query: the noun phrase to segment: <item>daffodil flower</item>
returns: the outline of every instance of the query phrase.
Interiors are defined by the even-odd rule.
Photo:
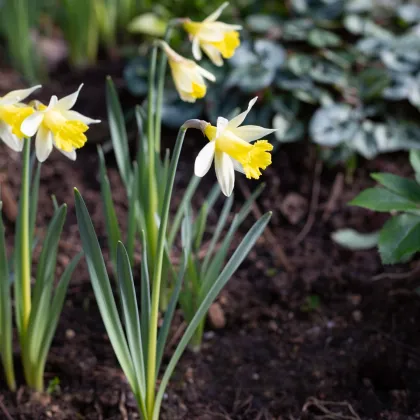
[[[253,125],[244,126],[240,127],[257,99],[257,97],[249,102],[248,109],[229,121],[222,117],[218,117],[216,127],[206,122],[202,122],[202,131],[210,141],[199,153],[195,161],[195,175],[202,178],[209,170],[214,158],[216,176],[222,191],[226,196],[230,196],[234,188],[235,170],[245,174],[247,178],[259,179],[261,173],[260,169],[264,169],[271,164],[271,156],[269,152],[274,148],[267,140],[260,140],[253,144],[250,143],[277,130],[275,129],[269,129]]]
[[[55,95],[51,97],[48,107],[38,101],[36,107],[36,111],[24,120],[21,126],[21,130],[26,136],[31,137],[36,134],[36,138],[35,142],[37,159],[41,162],[45,161],[50,154],[54,146],[62,153],[72,160],[76,160],[76,149],[80,148],[86,143],[87,139],[85,132],[89,129],[88,125],[94,123],[99,123],[101,120],[95,120],[85,116],[75,111],[71,110],[75,104],[83,84],[82,83],[77,91],[59,100]]]
[[[13,91],[0,98],[0,137],[4,142],[7,145],[12,149],[16,151],[21,151],[23,147],[23,142],[22,140],[24,136],[20,129],[23,120],[34,112],[33,108],[20,102],[25,99],[36,90],[42,86],[38,85],[31,88]]]
[[[240,46],[239,30],[243,28],[239,25],[232,25],[217,21],[223,10],[230,4],[226,2],[202,22],[194,22],[190,20],[186,20],[183,25],[184,29],[188,32],[192,41],[192,47],[193,55],[196,60],[201,60],[202,56],[201,49],[203,49],[206,54],[215,65],[219,66],[223,66],[223,58],[230,58],[234,55],[236,48]]]
[[[178,54],[164,41],[160,41],[160,45],[165,52],[168,58],[175,86],[182,100],[191,103],[195,102],[197,98],[201,98],[205,96],[207,90],[204,78],[214,82],[216,79],[214,75],[198,65],[192,60],[187,59]]]

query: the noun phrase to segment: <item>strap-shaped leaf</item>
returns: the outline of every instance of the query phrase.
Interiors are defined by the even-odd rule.
[[[233,204],[234,198],[233,193],[225,202],[217,224],[208,248],[206,255],[202,264],[201,275],[203,277],[207,270],[209,262],[210,262],[216,245],[222,232],[225,227]]]
[[[225,285],[236,271],[248,254],[262,233],[271,218],[271,212],[261,217],[253,226],[245,236],[220,275],[208,293],[204,298],[194,317],[188,326],[171,359],[166,369],[160,384],[159,390],[156,397],[153,415],[153,420],[158,420],[162,399],[170,378],[174,370],[177,363],[184,351],[199,324],[206,315],[209,308]]]
[[[417,204],[384,188],[378,188],[370,188],[363,191],[348,203],[351,205],[357,206],[381,212],[388,212],[394,210],[401,211],[413,209],[417,208]]]
[[[136,389],[136,381],[134,369],[127,343],[124,333],[109,279],[100,247],[89,213],[82,197],[79,192],[75,188],[75,200],[76,212],[82,243],[86,258],[89,273],[98,306],[113,349],[132,389]]]
[[[132,273],[129,258],[123,243],[119,242],[117,248],[117,275],[124,317],[126,334],[135,372],[136,380],[136,387],[133,394],[140,394],[141,409],[143,416],[146,412],[145,401],[146,384],[144,359],[143,354],[142,336],[137,301]]]
[[[127,252],[129,256],[130,262],[133,266],[134,262],[134,254],[135,242],[138,225],[136,218],[136,210],[138,205],[139,179],[138,175],[139,169],[136,161],[133,165],[133,175],[130,186],[130,189],[128,193],[128,198],[129,202],[128,213],[127,237],[126,240]]]
[[[406,199],[420,204],[420,185],[416,181],[402,177],[389,173],[375,173],[370,176],[389,190]]]
[[[185,211],[186,206],[190,204],[192,197],[198,186],[201,178],[193,176],[190,181],[186,189],[183,197],[172,222],[172,226],[168,235],[168,243],[169,249],[171,249],[179,230]]]
[[[114,269],[116,268],[116,250],[117,244],[121,239],[121,234],[115,209],[112,197],[112,193],[108,177],[106,171],[106,166],[103,152],[100,146],[98,147],[98,151],[100,167],[100,181],[102,200],[104,208],[105,223],[107,232],[108,244]]]
[[[27,340],[27,348],[23,351],[27,351],[31,360],[35,360],[38,356],[44,335],[50,321],[49,310],[51,302],[51,297],[55,275],[58,247],[67,211],[67,207],[64,203],[55,213],[49,225],[39,260],[35,285],[33,292],[32,305],[29,321]]]
[[[42,343],[35,363],[34,364],[38,376],[43,374],[48,354],[59,320],[62,310],[69,283],[73,273],[83,255],[83,252],[81,252],[73,258],[64,271],[55,290],[48,316],[49,317],[45,333],[42,339]]]
[[[5,234],[5,230],[2,217],[1,208],[1,200],[0,203],[0,353],[9,387],[14,391],[15,385],[12,345],[12,309],[10,293],[9,270],[6,251]]]
[[[112,142],[120,175],[127,189],[129,182],[131,176],[130,161],[128,142],[128,138],[122,108],[112,79],[108,76],[106,86],[106,96],[108,119],[111,135]]]

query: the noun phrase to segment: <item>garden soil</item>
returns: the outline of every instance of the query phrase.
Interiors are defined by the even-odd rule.
[[[354,173],[347,173],[340,167],[330,168],[318,160],[315,147],[302,144],[280,147],[274,154],[273,163],[264,173],[266,188],[238,236],[243,236],[260,212],[274,211],[268,229],[219,297],[208,320],[202,350],[196,354],[187,350],[178,366],[165,396],[161,419],[173,420],[339,419],[420,419],[420,297],[416,290],[420,285],[418,261],[392,267],[382,267],[377,250],[349,251],[334,243],[330,234],[338,229],[350,227],[366,233],[380,228],[388,216],[346,205],[348,201],[364,188],[374,185],[368,174],[377,170],[410,176],[411,172],[405,155],[386,155],[371,161],[361,161]],[[114,355],[95,302],[86,267],[83,261],[75,272],[47,363],[45,379],[50,393],[34,394],[24,387],[17,344],[15,350],[20,388],[16,394],[9,393],[0,376],[0,419],[110,420],[138,418],[134,399]],[[53,212],[51,195],[68,204],[68,215],[60,245],[57,273],[61,273],[68,262],[81,249],[73,198],[73,187],[77,187],[85,199],[106,256],[106,236],[97,175],[98,162],[96,148],[93,144],[80,151],[76,163],[71,162],[57,152],[43,165],[37,221],[40,236]],[[3,192],[9,195],[6,214],[7,241],[11,248],[20,178],[20,156],[2,146],[0,150],[0,173]],[[193,172],[193,160],[205,140],[199,135],[188,134],[182,154],[173,207],[175,211],[181,193]],[[120,222],[125,229],[127,202],[112,155],[108,153],[109,176]],[[104,97],[96,93],[94,104],[87,88],[77,109],[93,117],[106,118]],[[236,210],[256,184],[238,175],[235,193]],[[194,201],[195,209],[199,208],[216,179],[212,173],[203,180]],[[178,312],[166,358],[166,363],[184,326]],[[106,124],[91,129],[90,143],[108,142]],[[220,200],[209,219],[213,229],[224,200]],[[172,147],[176,133],[165,132],[165,147]],[[71,93],[76,83],[72,78],[65,87]],[[136,102],[128,97],[125,105]]]

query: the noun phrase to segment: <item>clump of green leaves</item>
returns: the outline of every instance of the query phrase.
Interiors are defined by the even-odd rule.
[[[357,234],[349,237],[348,230],[335,232],[333,238],[342,245],[354,249],[362,249],[368,242],[371,247],[377,243],[382,262],[386,264],[393,264],[410,260],[416,252],[420,251],[420,153],[416,151],[410,151],[410,160],[416,175],[415,179],[406,178],[389,173],[373,173],[371,177],[378,182],[378,186],[364,190],[349,203],[353,205],[380,212],[391,213],[391,217],[384,225],[378,234],[363,235]],[[356,245],[357,240],[360,246]]]

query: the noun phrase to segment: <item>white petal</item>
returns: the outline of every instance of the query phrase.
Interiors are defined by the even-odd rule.
[[[74,148],[71,152],[67,152],[57,148],[57,150],[70,159],[70,160],[75,161],[76,159],[77,158],[75,149]]]
[[[216,139],[220,137],[223,133],[228,125],[229,121],[223,117],[218,117],[217,122],[217,124],[216,129],[217,127],[216,134]]]
[[[51,152],[53,148],[53,136],[51,132],[42,126],[40,126],[36,138],[35,147],[36,145],[36,155],[39,162],[43,162],[47,159]]]
[[[24,142],[17,137],[17,136],[12,133],[12,129],[7,124],[2,121],[0,121],[0,137],[6,145],[12,149],[13,150],[18,152],[22,151]]]
[[[70,111],[62,111],[62,115],[69,120],[74,120],[79,121],[87,125],[88,125],[101,122],[101,120],[97,119],[92,119],[77,112],[72,110],[68,110]]]
[[[248,125],[230,129],[230,131],[243,140],[250,142],[257,140],[274,132],[278,129],[269,129],[253,125]]]
[[[216,176],[223,194],[229,197],[233,191],[235,178],[233,162],[229,155],[225,153],[221,152],[215,152],[215,168]]]
[[[70,110],[75,104],[79,95],[80,91],[83,86],[83,82],[79,87],[77,91],[69,95],[64,97],[57,102],[56,106],[58,110],[65,111]]]
[[[217,81],[216,80],[216,77],[210,72],[198,65],[196,65],[199,75],[200,74],[207,79],[213,82]]]
[[[223,66],[223,61],[222,56],[219,50],[211,44],[207,43],[205,43],[201,46],[207,55],[213,63],[214,64],[219,67]]]
[[[194,37],[192,41],[192,54],[193,52],[194,59],[198,61],[202,59],[202,56],[200,47],[199,38],[198,37]]]
[[[211,141],[205,146],[203,148],[199,153],[195,161],[194,172],[196,176],[201,177],[206,175],[211,166],[214,157],[215,149],[215,141]]]
[[[21,101],[25,99],[30,95],[36,90],[42,87],[40,86],[42,85],[36,85],[36,86],[26,89],[15,90],[11,92],[10,92],[0,99],[0,105],[7,105],[16,103]]]
[[[22,122],[21,126],[21,130],[24,135],[28,137],[32,137],[37,131],[39,128],[41,123],[42,123],[44,116],[44,112],[38,111],[30,115]]]
[[[219,42],[223,41],[225,36],[225,31],[217,24],[219,23],[203,23],[199,30],[198,31],[195,36],[201,40],[201,41],[212,42]]]
[[[213,22],[217,20],[220,16],[225,8],[229,5],[229,2],[224,2],[220,7],[205,19],[204,20],[203,22]]]
[[[229,121],[229,129],[235,128],[242,124],[248,114],[253,106],[256,102],[258,98],[259,97],[254,97],[249,103],[247,110],[241,113],[237,116],[233,118],[233,119]]]
[[[234,166],[234,170],[235,170],[243,174],[245,174],[242,164],[240,164],[237,160],[233,159],[232,160]]]
[[[53,95],[51,98],[47,108],[45,111],[48,111],[55,107],[58,101],[58,99],[56,95]]]

